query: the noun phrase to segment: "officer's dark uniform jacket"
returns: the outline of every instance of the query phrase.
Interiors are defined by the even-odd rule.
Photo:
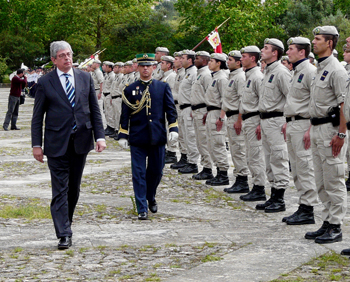
[[[154,79],[149,82],[144,82],[139,80],[126,87],[123,92],[123,99],[119,133],[119,138],[129,139],[130,146],[166,145],[167,140],[167,133],[165,123],[165,114],[166,112],[168,122],[169,132],[173,131],[178,132],[177,114],[171,90],[168,84]]]

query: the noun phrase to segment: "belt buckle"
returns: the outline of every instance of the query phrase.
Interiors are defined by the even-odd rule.
[[[292,116],[291,119],[291,121],[295,121],[296,120],[295,116]]]

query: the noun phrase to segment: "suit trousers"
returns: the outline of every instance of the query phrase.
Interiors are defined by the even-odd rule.
[[[8,104],[8,111],[7,111],[3,125],[6,129],[9,125],[11,121],[11,128],[15,128],[16,127],[17,117],[18,119],[19,105],[20,97],[16,97],[11,95],[9,95]]]
[[[69,141],[67,152],[63,156],[57,157],[48,157],[48,166],[50,170],[51,178],[52,190],[51,213],[57,237],[58,238],[72,235],[71,225],[73,220],[73,214],[79,198],[81,180],[86,160],[87,154],[76,154],[74,147],[74,134],[72,134]]]
[[[162,177],[165,159],[165,145],[157,146],[152,146],[150,145],[141,147],[137,146],[130,146],[131,156],[132,178],[136,204],[138,213],[144,212],[148,212],[148,206],[147,201],[155,201],[156,191]]]

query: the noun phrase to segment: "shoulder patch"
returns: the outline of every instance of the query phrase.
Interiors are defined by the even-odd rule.
[[[216,83],[216,80],[214,80],[212,84],[212,87],[214,87]]]
[[[304,74],[300,74],[299,78],[298,79],[298,83],[301,83],[304,76]]]
[[[322,81],[324,81],[329,72],[328,71],[324,71],[320,79]]]
[[[234,81],[235,80],[231,80],[229,84],[229,87],[231,87]]]
[[[273,74],[272,74],[269,79],[268,82],[271,83],[272,83],[274,76]]]

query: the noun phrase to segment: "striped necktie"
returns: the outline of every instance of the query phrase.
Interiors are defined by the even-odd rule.
[[[69,101],[72,107],[73,109],[75,105],[75,89],[71,82],[69,81],[69,77],[72,75],[64,73],[63,75],[65,76],[66,80],[66,94]],[[74,123],[72,127],[74,132],[75,130],[76,132],[76,128],[77,128],[75,120],[74,119]]]

